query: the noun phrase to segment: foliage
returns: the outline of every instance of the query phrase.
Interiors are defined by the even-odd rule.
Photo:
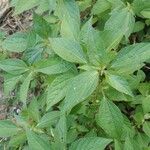
[[[33,8],[33,25],[28,31],[15,33],[7,37],[4,33],[0,32],[0,63],[1,75],[4,79],[4,90],[5,96],[10,96],[12,91],[16,93],[11,101],[22,104],[20,113],[0,122],[0,136],[6,139],[3,146],[10,150],[74,150],[102,150],[106,149],[123,150],[148,150],[150,142],[150,87],[148,75],[145,71],[144,67],[150,63],[150,31],[149,27],[150,23],[150,0],[144,0],[65,0],[12,0],[11,4],[15,9],[14,16],[32,8]]]

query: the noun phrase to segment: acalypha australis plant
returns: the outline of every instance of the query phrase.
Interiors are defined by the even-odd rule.
[[[20,103],[21,107],[21,111],[17,114],[13,114],[5,120],[0,120],[0,125],[1,149],[10,150],[109,150],[146,150],[150,149],[150,86],[149,82],[150,70],[149,66],[150,62],[150,0],[49,0],[11,0],[11,5],[14,9],[14,15],[18,15],[21,13],[30,9],[33,13],[33,21],[32,25],[27,31],[17,32],[7,37],[4,32],[0,32],[0,63],[1,75],[4,79],[3,90],[5,96],[10,98],[8,101],[13,105]],[[10,96],[13,91],[14,97]]]

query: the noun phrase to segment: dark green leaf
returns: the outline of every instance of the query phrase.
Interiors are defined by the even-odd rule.
[[[65,74],[58,76],[50,85],[47,90],[48,91],[47,98],[47,110],[57,103],[65,97],[68,83],[73,76],[72,74]]]
[[[21,74],[29,70],[26,64],[22,60],[18,59],[6,59],[1,61],[0,62],[0,69],[1,69],[11,74],[17,75],[15,74]]]
[[[72,68],[73,68],[73,65],[70,63],[58,58],[49,58],[51,59],[43,60],[42,60],[34,64],[35,68],[35,71],[38,72],[39,72],[50,75],[63,73],[66,72]]]
[[[39,0],[32,0],[28,1],[24,0],[13,0],[12,2],[12,6],[15,6],[15,10],[14,14],[16,15],[21,13],[34,7],[38,5],[39,4]]]
[[[64,38],[52,38],[54,39],[50,39],[50,43],[52,47],[52,48],[55,52],[58,55],[64,59],[71,62],[80,63],[86,63],[86,61],[85,56],[81,47],[80,44],[72,40]]]
[[[87,71],[82,73],[75,77],[71,80],[70,81],[69,85],[68,85],[66,97],[64,101],[64,105],[62,109],[62,111],[66,111],[72,109],[73,107],[81,102],[82,102],[92,94],[96,88],[97,87],[99,78],[98,73],[98,72],[94,70],[92,71]]]
[[[128,95],[133,96],[133,95],[128,82],[123,78],[117,75],[107,74],[106,79],[106,80],[108,83],[109,84],[114,88],[119,91]]]
[[[30,130],[27,130],[26,133],[28,141],[29,147],[30,150],[49,150],[50,149],[50,145],[49,144],[44,138]]]
[[[113,102],[105,98],[104,97],[100,104],[99,110],[97,118],[98,125],[111,137],[119,139],[121,136],[122,135],[124,122],[123,117],[120,110],[119,109]]]
[[[48,38],[51,34],[51,26],[50,25],[43,17],[36,14],[34,14],[33,19],[34,25],[34,29],[37,34],[43,38]]]
[[[26,104],[26,100],[28,96],[28,91],[30,84],[30,83],[32,79],[33,75],[31,72],[24,80],[20,88],[20,101],[24,103],[25,104]]]
[[[100,137],[88,137],[86,138],[81,138],[78,140],[72,143],[71,148],[70,146],[69,150],[104,150],[107,145],[113,140],[109,139],[108,139]]]
[[[9,36],[3,41],[2,46],[3,49],[11,52],[22,52],[26,50],[27,46],[27,39],[26,34],[22,33],[16,33],[14,34]]]
[[[1,120],[0,123],[0,137],[7,137],[12,136],[16,134],[17,134],[18,131],[20,131],[20,128],[15,125],[15,124],[8,120]]]
[[[141,68],[144,64],[143,63],[150,58],[150,44],[148,43],[138,43],[140,44],[136,44],[129,46],[128,46],[124,48],[119,52],[117,57],[116,58],[112,63],[112,64],[111,68],[115,69],[117,72],[122,73],[132,73],[137,70]]]
[[[80,17],[78,5],[76,4],[75,0],[64,0],[66,1],[59,0],[58,3],[56,11],[56,15],[58,15],[58,16],[62,22],[61,25],[61,32],[60,30],[62,37],[64,37],[70,39],[70,38],[73,39],[77,40],[79,39],[80,23]]]
[[[41,128],[48,127],[56,121],[57,121],[60,116],[60,112],[58,111],[53,111],[48,113],[47,113],[42,117],[37,126]]]

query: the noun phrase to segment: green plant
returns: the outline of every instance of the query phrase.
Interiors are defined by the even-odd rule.
[[[9,95],[11,91],[15,91],[14,103],[18,102],[22,102],[22,109],[19,115],[15,115],[12,119],[0,121],[0,137],[11,137],[4,142],[4,146],[8,149],[13,150],[21,149],[26,150],[30,149],[33,150],[88,150],[86,149],[95,150],[111,149],[120,150],[148,150],[150,141],[150,85],[148,81],[148,76],[144,71],[143,67],[150,62],[150,38],[149,34],[150,14],[150,0],[82,0],[78,1],[70,0],[33,0],[25,2],[22,0],[12,0],[11,2],[15,9],[15,15],[34,7],[33,20],[33,26],[28,32],[16,33],[7,37],[1,33],[1,54],[0,69],[3,70],[2,75],[4,78],[4,91],[5,95]]]

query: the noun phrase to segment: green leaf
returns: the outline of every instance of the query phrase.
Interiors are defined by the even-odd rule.
[[[9,75],[5,77],[4,84],[4,91],[5,95],[9,95],[11,91],[15,88],[16,84],[19,82],[22,77],[22,75],[17,76],[19,75],[13,76],[15,75],[11,76],[13,75]]]
[[[116,150],[122,150],[122,145],[120,141],[115,139],[114,141],[115,149]]]
[[[38,16],[40,15],[34,13],[33,20],[34,26],[34,30],[37,34],[43,38],[48,38],[51,34],[52,31],[50,30],[52,30],[50,25],[42,16]]]
[[[111,5],[113,9],[117,8],[121,8],[127,6],[123,3],[125,2],[121,0],[107,0],[110,4],[111,2]]]
[[[133,45],[129,46],[128,46],[122,49],[118,54],[116,58],[112,63],[111,68],[113,68],[116,72],[123,73],[132,73],[137,70],[141,68],[144,64],[143,63],[150,58],[150,44],[148,43],[140,43],[136,44]]]
[[[126,36],[127,39],[129,36],[133,31],[135,20],[131,9],[130,11],[130,8],[126,7],[128,8],[118,9],[114,9],[111,14],[111,16],[108,20],[105,25],[105,30],[107,30],[118,31],[118,30]]]
[[[26,141],[26,134],[24,132],[20,132],[22,133],[19,133],[16,135],[12,137],[11,138],[9,142],[9,147],[18,147],[20,145],[25,143]]]
[[[30,130],[27,130],[26,133],[28,141],[29,147],[30,150],[49,150],[50,148],[50,146],[48,142],[43,138],[39,135]]]
[[[50,75],[63,73],[66,72],[72,68],[73,66],[72,64],[61,59],[57,58],[49,58],[51,59],[43,60],[42,60],[34,64],[35,68],[35,72],[39,72]]]
[[[60,112],[58,111],[51,111],[53,112],[49,112],[44,115],[39,122],[37,126],[40,128],[48,127],[56,121],[57,121],[60,116]]]
[[[150,9],[145,9],[140,12],[143,17],[148,18],[150,19]]]
[[[53,82],[50,85],[47,90],[48,91],[47,98],[47,110],[57,103],[65,97],[68,83],[73,76],[72,74],[65,74],[61,75],[55,78]]]
[[[124,146],[124,150],[135,150],[133,142],[133,140],[128,136],[127,135]]]
[[[105,60],[106,62],[107,56],[105,51],[105,47],[104,42],[102,39],[99,31],[94,29],[92,26],[92,18],[86,22],[82,28],[81,31],[80,36],[81,34],[81,40],[87,49],[87,52],[90,62],[95,65],[100,66],[100,64],[104,64]]]
[[[144,113],[150,113],[150,96],[146,96],[148,97],[144,97],[142,100],[142,105]]]
[[[42,55],[44,50],[43,46],[37,45],[35,46],[34,44],[34,47],[30,48],[25,51],[23,56],[25,56],[22,58],[30,64],[36,63],[37,62],[41,59],[43,58]]]
[[[28,108],[29,115],[34,121],[39,122],[40,118],[39,108],[38,103],[36,98],[34,98],[31,102]]]
[[[8,120],[1,120],[0,123],[0,137],[7,137],[12,136],[16,134],[17,134],[18,131],[20,131],[20,128],[19,128],[14,124],[10,121]]]
[[[78,140],[72,143],[71,148],[70,146],[69,150],[104,150],[107,145],[111,142],[113,141],[110,139],[108,139],[100,137],[87,137],[85,138],[81,138]]]
[[[150,122],[146,121],[143,125],[143,131],[144,131],[146,135],[150,137]]]
[[[149,137],[144,133],[140,133],[138,132],[136,137],[135,138],[135,139],[138,143],[139,144],[139,148],[143,149],[147,147],[149,144]]]
[[[66,1],[59,0],[58,3],[57,8],[55,14],[56,12],[56,14],[60,19],[62,21],[61,26],[61,32],[60,30],[62,37],[69,38],[77,40],[79,39],[80,23],[80,15],[78,6],[75,1],[76,0],[64,0]]]
[[[64,38],[52,38],[54,39],[50,39],[50,43],[55,53],[64,59],[71,62],[80,63],[86,63],[86,61],[85,56],[81,47],[80,44],[72,40]]]
[[[115,101],[121,101],[119,102],[123,101],[127,101],[127,102],[132,100],[130,99],[128,99],[126,95],[123,93],[122,93],[110,86],[109,88],[105,90],[106,95],[108,99]]]
[[[150,48],[150,44],[148,43],[138,43],[140,44],[136,44],[129,46],[128,46],[122,49],[118,54],[116,58],[112,63],[112,64],[111,68],[115,69],[117,72],[124,73],[132,73],[137,70],[141,68],[144,64],[143,63],[150,58],[150,54],[149,52]]]
[[[0,69],[1,69],[11,74],[18,75],[16,74],[21,74],[29,70],[28,69],[28,68],[26,64],[22,60],[18,59],[7,59],[0,61]]]
[[[135,24],[133,32],[138,32],[144,29],[145,25],[143,22],[139,21],[138,20]]]
[[[66,118],[64,114],[63,116],[61,116],[58,122],[54,131],[54,137],[56,140],[57,141],[58,141],[64,144],[65,147],[66,143],[67,133],[67,129]]]
[[[96,14],[100,14],[111,8],[111,5],[109,1],[105,0],[98,0],[94,5],[92,9],[92,13],[95,15]]]
[[[39,5],[35,12],[39,14],[41,14],[45,12],[46,11],[53,12],[51,11],[55,10],[56,6],[56,0],[41,0],[43,1],[39,1]]]
[[[8,51],[11,52],[19,52],[17,53],[25,51],[27,47],[27,37],[25,33],[18,33],[20,32],[16,33],[7,37],[2,43],[2,47],[3,49]]]
[[[30,84],[31,79],[32,80],[33,75],[31,72],[24,80],[20,88],[20,101],[24,103],[25,104],[26,104],[26,100],[28,95],[28,91]]]
[[[118,48],[118,46],[123,37],[123,33],[118,30],[119,31],[111,30],[105,30],[101,32],[100,33],[100,34],[103,40],[106,50],[107,51],[111,51],[113,48],[113,50],[117,48]]]
[[[88,71],[84,72],[73,78],[71,79],[67,89],[66,97],[64,101],[64,106],[62,107],[62,111],[67,111],[73,108],[73,107],[81,102],[82,102],[92,94],[96,88],[98,84],[99,78],[98,72],[94,70],[90,71]]]
[[[150,1],[148,0],[134,0],[132,6],[134,10],[135,13],[141,17],[140,12],[145,9],[149,9],[150,7]]]
[[[118,139],[121,137],[123,130],[124,120],[121,112],[117,106],[111,101],[105,98],[104,97],[100,104],[99,110],[97,118],[97,122],[98,124],[110,137]]]
[[[38,5],[39,4],[39,0],[32,0],[28,1],[24,0],[13,0],[12,6],[15,6],[15,10],[14,14],[16,15],[21,13],[34,7]]]
[[[133,95],[128,82],[122,77],[117,75],[107,74],[106,76],[106,80],[110,86],[111,86],[117,90],[128,95],[133,96]]]

